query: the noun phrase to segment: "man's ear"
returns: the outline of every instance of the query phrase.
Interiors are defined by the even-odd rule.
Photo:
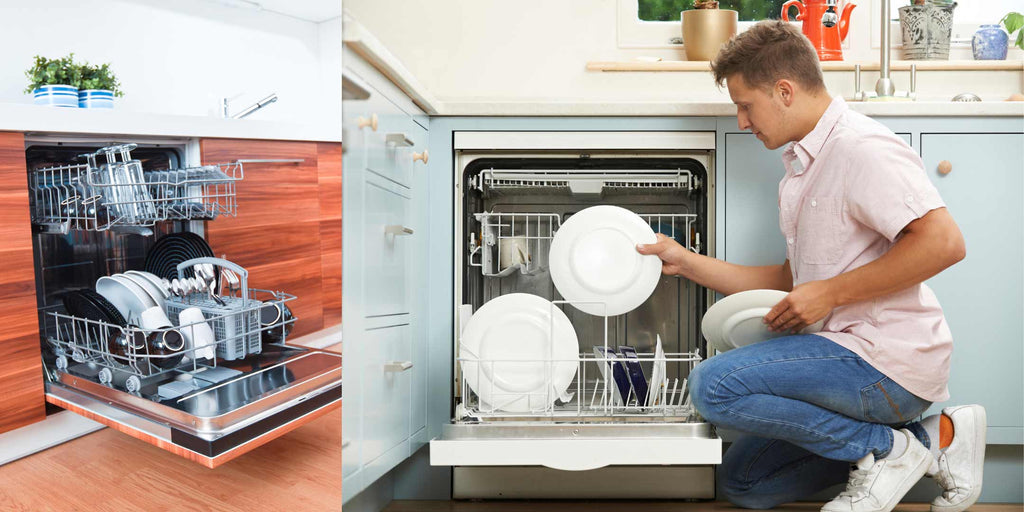
[[[790,107],[794,100],[794,94],[796,89],[793,83],[786,79],[777,80],[775,87],[775,91],[779,96],[781,100],[786,107]]]

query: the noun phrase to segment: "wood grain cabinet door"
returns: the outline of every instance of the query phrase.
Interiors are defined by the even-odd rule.
[[[0,260],[3,264],[0,268],[0,434],[41,420],[45,418],[45,408],[34,270],[24,138],[21,133],[0,132]]]
[[[341,170],[340,145],[311,142],[203,139],[200,144],[202,163],[207,164],[231,162],[239,160],[301,160],[297,163],[255,162],[244,164],[244,179],[237,184],[237,217],[220,217],[207,223],[206,235],[217,257],[223,256],[249,270],[249,287],[282,291],[297,296],[290,306],[298,319],[291,336],[301,336],[341,322]]]

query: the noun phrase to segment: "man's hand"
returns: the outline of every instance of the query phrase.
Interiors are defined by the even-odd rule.
[[[657,232],[657,242],[653,244],[637,244],[637,250],[640,254],[649,255],[656,255],[662,260],[663,264],[662,270],[665,275],[683,275],[684,259],[688,251],[675,240]]]
[[[778,332],[790,331],[795,333],[825,317],[836,307],[836,300],[830,285],[827,281],[810,281],[797,286],[765,315],[764,320],[770,330]]]

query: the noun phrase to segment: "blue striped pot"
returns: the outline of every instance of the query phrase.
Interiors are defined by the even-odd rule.
[[[114,96],[112,91],[106,90],[88,89],[90,90],[80,90],[77,95],[79,108],[101,108],[112,109]]]
[[[76,108],[79,106],[78,99],[78,88],[73,86],[65,85],[45,85],[34,90],[34,103],[38,105],[46,105],[50,106]]]

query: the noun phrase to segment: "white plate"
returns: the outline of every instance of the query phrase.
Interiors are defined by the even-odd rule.
[[[658,256],[638,254],[635,246],[639,243],[655,243],[657,238],[649,224],[631,211],[616,206],[602,205],[581,210],[563,223],[552,240],[549,258],[550,272],[553,283],[563,297],[579,310],[596,316],[614,316],[632,311],[650,297],[660,280],[662,264]],[[591,302],[584,305],[576,302]]]
[[[665,405],[662,399],[662,388],[667,384],[666,377],[666,359],[659,333],[656,339],[656,347],[652,370],[652,377],[648,393],[647,406],[661,405]]]
[[[117,274],[130,280],[141,287],[154,302],[158,306],[163,310],[165,307],[165,298],[160,286],[155,285],[154,283],[144,276],[139,275],[138,271],[128,271],[123,274]]]
[[[786,291],[762,289],[739,292],[726,297],[712,305],[704,316],[701,325],[702,333],[712,347],[722,352],[773,338],[789,335],[789,332],[774,332],[769,330],[762,320],[765,315],[780,301],[787,296]],[[800,331],[801,335],[818,332],[824,327],[824,318]]]
[[[115,275],[100,277],[96,283],[96,291],[114,305],[127,321],[137,323],[142,312],[156,304],[149,295],[138,285],[124,276]]]
[[[470,319],[463,333],[460,345],[460,357],[474,361],[462,361],[462,371],[468,385],[479,397],[481,402],[498,410],[513,412],[542,411],[558,397],[564,396],[577,371],[579,358],[579,345],[575,331],[567,316],[548,300],[531,294],[515,293],[495,298],[483,305]]]
[[[157,276],[149,272],[133,270],[129,270],[124,273],[125,275],[138,276],[145,279],[154,285],[164,299],[170,297],[170,290],[168,290]]]

